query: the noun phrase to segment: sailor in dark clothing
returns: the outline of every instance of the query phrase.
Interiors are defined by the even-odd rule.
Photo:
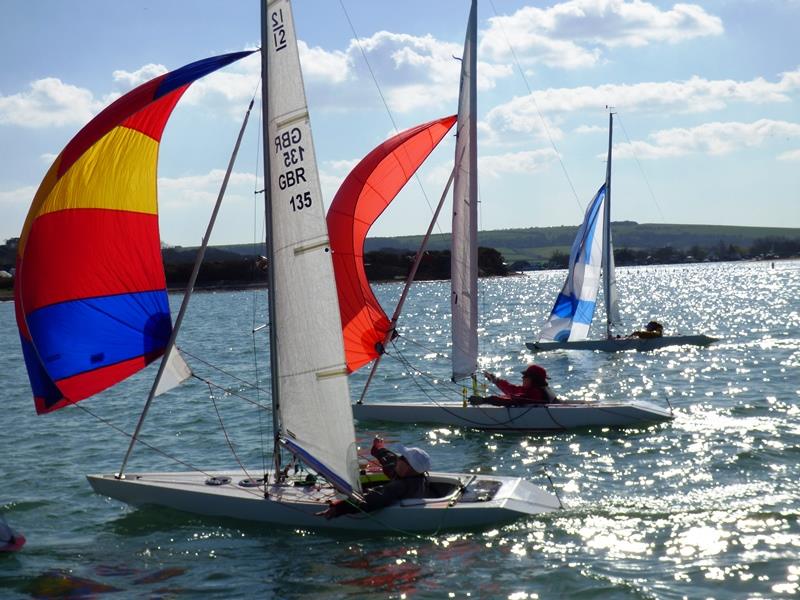
[[[427,472],[430,468],[430,457],[425,451],[418,448],[400,446],[396,453],[386,449],[382,440],[376,437],[371,448],[371,453],[380,463],[384,473],[391,481],[381,486],[365,492],[363,502],[355,502],[351,500],[343,500],[332,503],[326,510],[316,514],[330,519],[346,514],[375,511],[387,507],[405,498],[424,498],[427,491]]]

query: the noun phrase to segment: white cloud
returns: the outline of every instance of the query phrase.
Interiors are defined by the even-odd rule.
[[[594,125],[588,126],[590,125],[582,125],[575,128],[574,132],[578,134],[591,134],[601,132],[607,132],[607,129],[603,127]]]
[[[692,154],[721,155],[729,154],[739,149],[761,146],[771,138],[779,137],[800,138],[800,124],[766,119],[762,119],[751,123],[733,122],[716,122],[708,123],[692,128],[678,128],[658,131],[648,136],[651,141],[634,141],[630,143],[614,144],[615,158],[658,158],[677,157]],[[790,156],[789,160],[795,159]]]
[[[422,36],[380,31],[369,37],[351,41],[345,51],[327,51],[321,48],[309,48],[301,42],[300,46],[304,72],[311,74],[307,79],[311,94],[317,92],[323,104],[338,107],[351,107],[356,100],[363,105],[365,98],[378,106],[380,102],[372,77],[362,55],[362,50],[377,78],[386,101],[393,112],[406,112],[422,107],[438,107],[449,104],[455,108],[461,64],[455,57],[461,57],[463,49],[461,43],[442,42],[430,35]],[[479,62],[477,88],[483,91],[494,87],[498,79],[510,76],[513,72],[510,66]]]
[[[225,173],[223,169],[213,169],[209,173],[172,178],[168,177],[158,177],[159,204],[169,208],[209,205],[216,201]],[[254,189],[255,181],[255,175],[248,173],[241,173],[233,172],[230,177],[228,191],[232,191],[237,186],[243,187],[248,186],[250,190]],[[239,195],[227,193],[224,203],[228,204],[241,199]]]
[[[56,78],[46,78],[32,82],[27,91],[7,96],[0,96],[0,123],[35,128],[82,124],[88,121],[102,106],[94,98],[91,91],[67,84]]]
[[[56,78],[44,78],[31,83],[28,91],[6,96],[0,96],[0,125],[7,124],[36,128],[59,126],[82,126],[92,119],[97,113],[126,92],[143,83],[166,72],[167,68],[162,65],[148,64],[134,71],[116,70],[111,74],[115,89],[98,98],[89,90],[65,83]],[[257,53],[229,66],[224,72],[217,71],[194,83],[184,97],[183,104],[216,103],[223,102],[239,117],[242,112],[242,104],[251,98],[258,85],[260,73],[259,59]]]
[[[800,161],[800,149],[797,150],[789,151],[782,153],[777,157],[779,160],[790,161]]]
[[[354,159],[350,160],[343,160],[325,161],[319,165],[319,173],[321,189],[327,205],[329,205],[345,178],[361,159]]]
[[[29,206],[38,188],[34,186],[26,186],[14,190],[0,191],[0,204],[8,206],[13,204]]]
[[[335,84],[344,83],[351,75],[350,62],[352,58],[350,54],[337,50],[329,52],[319,47],[310,48],[304,41],[298,40],[298,47],[299,54],[305,80],[318,80]]]
[[[547,169],[558,157],[554,150],[550,148],[502,154],[498,155],[487,155],[479,157],[480,175],[492,178],[498,178],[505,174],[524,174]]]
[[[122,84],[127,89],[132,89],[137,86],[168,72],[168,69],[163,65],[150,63],[132,72],[121,70],[116,70],[111,74],[114,81]]]
[[[579,68],[592,66],[601,59],[601,49],[622,46],[638,47],[654,43],[676,43],[698,37],[722,34],[723,26],[719,18],[709,14],[699,5],[679,3],[667,11],[642,0],[571,0],[543,9],[529,6],[519,9],[514,15],[491,17],[489,27],[482,39],[480,49],[497,60],[507,59],[512,55],[509,45],[522,63],[542,63],[552,67]]]
[[[37,186],[25,186],[12,190],[0,191],[0,207],[3,217],[0,221],[0,241],[4,241],[13,237],[19,237],[29,208],[32,201],[37,190]]]
[[[756,104],[789,102],[793,93],[800,89],[800,68],[793,71],[782,73],[778,81],[770,82],[761,77],[746,81],[722,80],[709,80],[698,77],[676,82],[648,82],[621,85],[611,84],[596,87],[552,88],[521,97],[517,97],[506,103],[495,107],[487,113],[486,122],[495,130],[528,133],[535,132],[542,127],[539,112],[548,114],[600,109],[606,105],[612,105],[626,112],[641,111],[661,111],[668,110],[685,113],[698,113],[725,108],[730,101]]]

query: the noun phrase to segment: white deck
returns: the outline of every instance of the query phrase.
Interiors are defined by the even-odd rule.
[[[349,515],[329,520],[313,514],[326,509],[328,501],[335,498],[333,489],[323,482],[310,487],[268,486],[266,499],[263,488],[244,488],[237,483],[247,477],[241,472],[215,472],[214,476],[230,476],[231,483],[214,486],[205,484],[208,475],[196,472],[170,473],[129,473],[121,480],[111,475],[87,475],[88,480],[96,492],[133,505],[158,505],[197,514],[277,524],[283,526],[318,529],[325,528],[384,532],[394,534],[401,532],[431,532],[439,530],[494,526],[523,517],[559,510],[560,504],[556,496],[519,477],[480,476],[473,480],[473,476],[466,474],[430,473],[431,481],[449,483],[469,483],[463,493],[459,491],[442,498],[407,500],[374,513]],[[492,499],[482,501],[475,495],[479,487],[500,485]]]
[[[464,407],[461,403],[366,403],[353,405],[354,418],[361,420],[409,423],[428,423],[496,430],[560,430],[598,426],[619,427],[639,426],[673,419],[671,411],[646,401],[630,401],[626,402],[606,402],[564,403],[515,407],[501,407],[486,405]]]
[[[692,335],[690,336],[666,336],[655,338],[617,338],[597,340],[587,340],[567,342],[543,341],[526,343],[527,348],[534,352],[538,352],[563,349],[564,350],[595,350],[605,352],[611,352],[631,350],[647,351],[674,345],[685,345],[708,346],[719,339],[703,335]]]

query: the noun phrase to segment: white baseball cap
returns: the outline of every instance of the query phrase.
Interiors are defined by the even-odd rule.
[[[408,447],[400,445],[396,450],[396,454],[401,457],[404,458],[411,468],[418,473],[424,473],[430,470],[431,463],[429,454],[420,448],[414,447]]]

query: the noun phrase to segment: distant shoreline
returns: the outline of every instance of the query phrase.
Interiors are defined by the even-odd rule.
[[[616,268],[643,268],[671,266],[680,266],[706,264],[736,263],[745,262],[770,264],[777,264],[798,261],[800,257],[790,257],[775,259],[747,259],[727,261],[681,263],[657,263],[645,265],[633,265],[618,267]],[[247,283],[242,282],[238,283],[202,285],[202,287],[195,286],[195,292],[238,291],[267,289],[267,284],[263,282]],[[563,270],[563,266],[525,271],[510,271],[506,277],[519,276],[526,272],[548,271],[555,270]],[[13,301],[13,288],[0,289],[0,302]],[[386,279],[384,280],[371,280],[370,283],[403,283],[405,279]],[[169,286],[167,289],[168,293],[179,293],[184,292],[186,288],[181,286]],[[428,279],[416,281],[445,281],[449,279]],[[500,275],[489,275],[486,277],[496,277]]]

